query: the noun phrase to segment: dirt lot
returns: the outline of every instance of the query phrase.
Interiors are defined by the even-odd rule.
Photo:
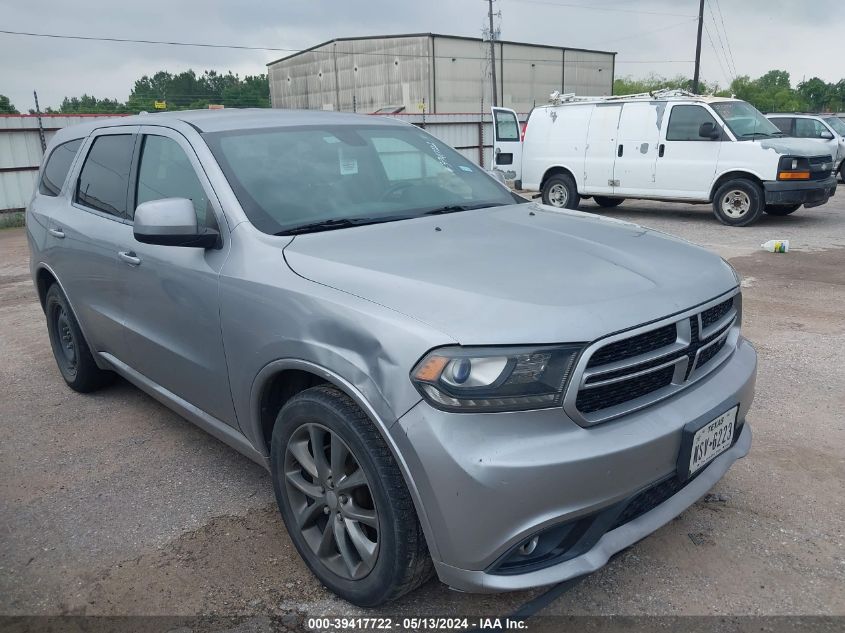
[[[64,386],[51,355],[44,320],[29,278],[23,229],[0,230],[0,588],[0,614],[217,614],[314,615],[362,613],[325,591],[300,562],[277,515],[268,475],[259,467],[186,422],[124,381],[94,395],[78,395]],[[628,202],[609,214],[685,237],[727,256],[744,277],[745,334],[756,344],[760,357],[757,397],[749,419],[755,435],[751,455],[736,464],[709,496],[556,601],[544,613],[573,614],[845,614],[845,285],[845,188],[833,203],[784,218],[765,217],[750,229],[732,229],[718,225],[707,207]],[[394,614],[507,614],[540,591],[484,597],[454,593],[435,581],[380,612]],[[789,238],[794,250],[781,256],[760,251],[759,244],[768,238]]]

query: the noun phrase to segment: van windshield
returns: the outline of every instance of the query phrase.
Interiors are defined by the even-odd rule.
[[[711,106],[724,121],[730,130],[739,141],[752,140],[756,138],[779,137],[785,135],[778,128],[753,106],[743,101],[725,101],[727,102],[712,103]]]
[[[429,214],[448,213],[513,204],[524,201],[446,144],[413,126],[380,124],[368,126],[334,125],[248,129],[203,134],[206,140],[251,223],[263,232],[271,234],[293,234],[339,229],[366,224],[409,219]]]

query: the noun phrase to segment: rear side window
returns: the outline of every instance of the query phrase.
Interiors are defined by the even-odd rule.
[[[512,113],[496,110],[494,111],[496,131],[496,140],[501,141],[520,141],[520,131],[518,122],[516,118]]]
[[[103,212],[117,216],[125,216],[127,209],[127,193],[135,136],[128,134],[106,135],[96,138],[88,154],[80,174],[76,201],[84,205]]]
[[[41,194],[54,197],[58,196],[65,181],[70,167],[83,139],[76,139],[57,146],[50,155],[45,166],[38,190]]]
[[[214,226],[213,215],[209,210],[208,198],[188,157],[178,143],[172,139],[162,136],[148,135],[144,137],[137,183],[137,204],[164,198],[187,198],[193,202],[199,226]]]
[[[715,126],[718,126],[713,116],[703,107],[696,105],[677,105],[672,108],[668,125],[666,139],[672,141],[707,141],[710,140],[699,136],[699,132],[700,126],[704,123],[711,123]]]
[[[782,132],[787,135],[792,135],[792,119],[788,118],[771,118],[770,121]]]

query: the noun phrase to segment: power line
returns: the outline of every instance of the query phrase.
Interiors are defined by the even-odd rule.
[[[710,43],[711,47],[713,50],[720,68],[724,79],[730,84],[729,73],[726,73],[717,49],[716,48],[713,41],[708,28],[706,24],[704,24],[704,30]]]
[[[725,40],[727,44],[728,50],[730,57],[731,64],[733,68],[734,77],[736,77],[738,73],[737,72],[731,45],[728,36],[727,30],[724,19],[721,9],[720,5],[719,0],[715,0],[720,19],[722,26],[722,30],[725,36]],[[711,11],[712,13],[712,6]]]
[[[636,10],[613,7],[601,7],[589,5],[576,4],[553,2],[546,0],[513,0],[517,2],[535,4],[563,8],[571,8],[585,10],[601,11],[619,13],[626,13],[652,15],[658,15],[682,17],[687,17],[691,18],[695,17],[688,14],[684,14],[664,12]]]
[[[161,45],[265,51],[296,53],[307,52],[317,54],[333,55],[333,51],[322,51],[310,49],[299,49],[234,45],[206,43],[196,43],[156,40],[121,38],[88,36],[16,31],[0,29],[0,34],[57,39]],[[349,54],[364,56],[376,56],[394,58],[398,57],[431,59],[432,55],[403,53],[363,52],[353,52],[349,50]],[[650,64],[659,63],[682,63],[690,60],[617,60],[615,64],[636,63]],[[456,59],[485,61],[486,57],[476,56],[445,55],[437,55],[437,59]],[[527,61],[543,63],[561,63],[560,58],[554,59],[546,59],[537,58]],[[601,63],[594,60],[566,60],[567,64],[577,63],[594,64]]]
[[[646,36],[655,33],[675,28],[695,22],[697,22],[697,17],[693,17],[685,20],[658,28],[615,39],[596,42],[597,45],[612,44],[617,42]]]
[[[724,60],[730,76],[729,79],[735,78],[735,73],[731,67],[727,52],[720,32],[712,6],[712,3],[707,3],[709,11],[710,18],[717,36],[718,43],[719,43]],[[717,55],[718,57],[718,50]]]

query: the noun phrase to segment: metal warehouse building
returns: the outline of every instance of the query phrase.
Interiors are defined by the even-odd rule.
[[[372,112],[393,106],[404,107],[406,113],[419,113],[424,103],[425,113],[476,113],[489,111],[492,95],[489,42],[481,39],[424,33],[418,34],[336,39],[267,64],[272,107]],[[615,53],[580,49],[530,44],[497,40],[495,44],[496,84],[499,105],[527,113],[535,104],[547,103],[551,91],[596,96],[612,94]]]

